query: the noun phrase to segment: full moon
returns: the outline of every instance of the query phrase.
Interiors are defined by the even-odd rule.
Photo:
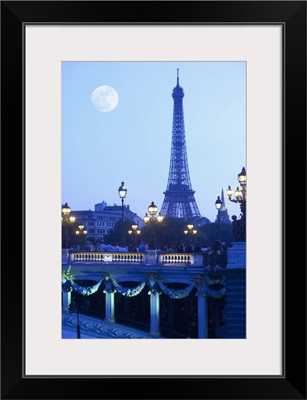
[[[96,108],[98,110],[102,112],[107,112],[111,111],[116,108],[118,104],[119,98],[118,94],[115,89],[109,86],[100,86],[95,89],[92,94],[91,97],[92,102]]]

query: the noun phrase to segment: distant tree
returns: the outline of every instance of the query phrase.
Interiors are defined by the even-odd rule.
[[[185,238],[184,230],[186,229],[186,224],[188,223],[184,220],[186,219],[178,218],[167,217],[163,220],[162,227],[158,227],[159,237],[159,243],[162,249],[164,245],[184,242]]]
[[[217,239],[219,239],[219,230],[218,223],[214,222],[212,223],[206,224],[201,227],[198,229],[199,235],[199,241],[202,246],[204,246],[211,242],[212,242]],[[221,223],[220,227],[221,237],[221,242],[225,242],[226,245],[229,245],[233,240],[232,229],[232,225],[230,224]]]
[[[78,229],[79,222],[76,220],[73,222],[62,222],[62,248],[67,248],[74,247],[78,242],[78,238],[76,234],[76,232]]]
[[[122,226],[122,221],[118,220],[115,225],[111,230],[110,228],[110,232],[104,236],[104,243],[118,244],[120,245],[122,241],[122,231],[123,233]],[[124,223],[124,234],[125,244],[129,243],[128,242],[128,231],[131,227],[131,225],[135,222],[129,219],[125,218]]]
[[[153,239],[153,235],[155,234],[157,246],[158,248],[162,249],[164,245],[180,243],[188,244],[191,239],[194,243],[199,242],[202,247],[218,238],[218,223],[208,223],[200,227],[195,224],[196,234],[192,236],[184,234],[188,223],[191,223],[191,221],[180,218],[165,217],[161,223],[155,223],[154,227],[151,225],[146,225],[141,228],[141,233],[137,240],[142,240],[148,244]],[[116,244],[121,244],[122,228],[121,221],[118,221],[110,232],[104,238],[105,243],[109,242]],[[221,224],[221,240],[228,244],[232,243],[232,228],[231,224]],[[128,233],[133,221],[126,219],[124,223],[125,243],[129,244],[133,242],[133,238]]]

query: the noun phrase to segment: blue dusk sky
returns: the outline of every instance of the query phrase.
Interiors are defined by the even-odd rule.
[[[192,188],[201,215],[214,223],[217,213],[215,202],[223,187],[226,207],[230,216],[240,214],[239,205],[230,203],[225,192],[230,184],[234,190],[238,185],[237,176],[246,165],[246,63],[240,62],[129,62],[62,62],[62,204],[67,202],[72,210],[94,210],[95,204],[105,201],[109,205],[122,205],[117,191],[123,180],[127,189],[125,203],[142,218],[152,200],[161,209],[168,179],[171,149],[173,113],[172,91],[177,82],[177,69],[179,69],[179,82],[184,91],[183,103],[188,164]],[[118,104],[111,112],[100,112],[91,101],[93,90],[104,85],[114,88],[118,94]]]

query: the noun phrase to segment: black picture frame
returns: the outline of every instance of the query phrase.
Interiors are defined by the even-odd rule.
[[[1,317],[1,399],[7,399],[186,399],[306,399],[306,186],[306,1],[134,1],[1,1],[1,90],[2,194],[1,198],[2,210]],[[25,139],[23,134],[24,118],[24,94],[23,69],[24,55],[23,28],[25,23],[124,24],[192,24],[196,23],[215,24],[282,24],[284,34],[284,64],[283,101],[284,109],[283,172],[284,188],[283,211],[283,269],[284,293],[283,372],[282,376],[234,376],[200,377],[164,376],[144,377],[140,376],[118,377],[23,377],[24,353],[24,280],[25,272],[24,249],[25,237],[24,214],[25,192],[24,151]],[[270,207],[274,207],[274,200],[268,193],[268,216]],[[17,260],[17,249],[21,251]]]

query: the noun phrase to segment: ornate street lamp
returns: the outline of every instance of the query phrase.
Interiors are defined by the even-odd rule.
[[[136,247],[137,243],[136,237],[140,235],[141,234],[141,230],[138,227],[137,223],[134,222],[131,226],[131,229],[128,230],[128,234],[133,238],[132,241]]]
[[[127,189],[124,185],[124,182],[121,182],[121,185],[118,190],[118,193],[122,203],[122,245],[123,247],[125,243],[124,236],[124,198],[125,198],[127,193]]]
[[[86,233],[87,235],[87,230],[83,229],[85,228],[84,225],[79,225],[78,228],[79,229],[75,231],[76,235],[80,237],[80,244],[82,244],[84,240]]]
[[[220,198],[220,196],[218,196],[216,202],[215,201],[215,206],[218,211],[218,238],[221,242],[221,236],[220,219],[220,210],[222,206],[222,202]]]
[[[194,228],[194,225],[193,224],[189,224],[188,223],[187,228],[188,229],[184,230],[184,234],[193,236],[197,234],[197,230],[192,228]]]
[[[153,200],[150,205],[148,207],[148,211],[150,215],[150,217],[146,212],[143,218],[143,219],[146,225],[150,225],[152,228],[152,238],[153,246],[156,250],[156,240],[155,225],[158,224],[162,223],[163,219],[161,212],[159,213],[157,217],[155,216],[158,212],[158,207],[154,204]]]
[[[141,231],[142,230],[138,229],[138,225],[135,223],[131,225],[131,228],[128,232],[129,235],[140,235]]]
[[[67,249],[69,245],[69,241],[68,226],[73,223],[74,223],[76,219],[74,216],[70,215],[71,211],[71,209],[66,202],[63,206],[62,204],[62,223],[63,231],[62,233],[65,238],[62,238],[62,246],[65,242],[65,246]]]
[[[235,198],[232,199],[233,191],[230,185],[226,192],[228,197],[231,202],[237,203],[240,205],[241,215],[238,221],[236,216],[232,216],[233,222],[233,229],[234,239],[240,241],[246,241],[246,194],[247,196],[246,189],[247,184],[246,171],[244,167],[243,167],[241,172],[238,175],[238,181],[241,188],[237,187],[235,191]]]
[[[71,211],[71,209],[66,202],[63,206],[62,204],[62,222],[71,223],[75,222],[75,218],[76,219],[74,216],[70,215]]]

